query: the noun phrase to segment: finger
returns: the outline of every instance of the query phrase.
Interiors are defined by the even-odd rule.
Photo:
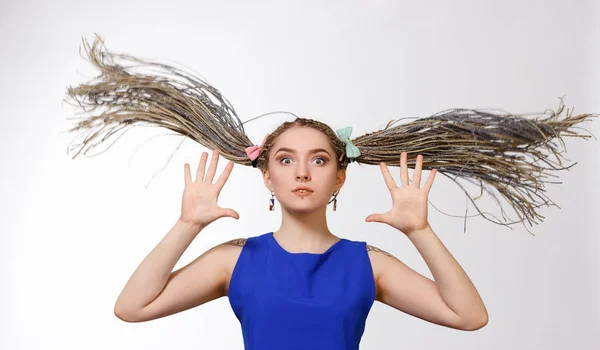
[[[196,177],[195,182],[199,182],[203,181],[205,172],[206,162],[208,156],[207,152],[203,152],[201,156],[201,157],[198,168],[196,173]]]
[[[420,188],[422,171],[423,156],[419,154],[416,159],[416,163],[413,175],[413,182],[412,184],[416,186],[418,188]]]
[[[425,185],[423,187],[427,194],[429,194],[431,188],[436,174],[437,174],[437,170],[436,169],[432,169],[432,170],[430,173]]]
[[[212,183],[216,170],[219,158],[219,153],[217,150],[213,150],[211,162],[207,171],[205,180],[204,181],[208,183]]]
[[[395,182],[387,167],[387,165],[383,162],[380,163],[380,168],[384,178],[384,180],[389,190],[391,191],[397,187]]]
[[[234,161],[229,161],[216,183],[218,190],[219,194],[221,190],[228,179],[234,165]]]
[[[184,166],[184,182],[186,186],[192,182],[191,175],[190,167],[188,163],[185,163]]]
[[[223,216],[231,217],[237,219],[239,219],[239,214],[234,210],[230,208],[226,208],[228,209],[224,209],[223,214]]]
[[[371,214],[364,220],[367,222],[379,222],[383,223],[384,221],[383,215],[381,214]]]
[[[408,181],[408,177],[407,156],[407,152],[402,152],[400,158],[400,170],[401,186],[407,186],[409,185]]]

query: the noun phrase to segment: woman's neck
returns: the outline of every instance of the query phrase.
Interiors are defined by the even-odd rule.
[[[279,243],[291,251],[314,252],[323,251],[340,239],[332,234],[327,225],[326,212],[324,209],[317,212],[299,213],[292,213],[283,209],[282,216],[282,223],[279,229],[273,233]]]

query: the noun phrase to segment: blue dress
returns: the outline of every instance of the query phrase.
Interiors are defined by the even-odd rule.
[[[322,254],[306,253],[291,253],[282,248],[273,236],[273,231],[257,236],[248,238],[242,250],[232,273],[228,295],[230,304],[241,325],[245,350],[292,350],[296,349],[309,350],[343,350],[358,349],[364,331],[366,319],[375,298],[375,282],[365,242],[353,241],[342,238]]]

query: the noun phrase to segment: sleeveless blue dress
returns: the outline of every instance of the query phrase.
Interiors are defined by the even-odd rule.
[[[364,331],[367,316],[375,300],[375,281],[365,242],[353,241],[342,238],[322,254],[306,253],[291,253],[282,248],[274,237],[272,232],[248,238],[242,250],[232,273],[228,295],[230,304],[241,325],[245,350],[309,350],[342,350],[359,349],[359,344]]]

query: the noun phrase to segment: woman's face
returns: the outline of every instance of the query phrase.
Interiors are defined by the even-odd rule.
[[[270,148],[268,163],[268,170],[263,173],[265,184],[270,190],[274,192],[279,203],[283,206],[292,211],[308,212],[324,208],[330,200],[333,192],[341,187],[345,180],[345,170],[338,170],[336,155],[326,135],[312,127],[294,127],[287,130],[278,136],[275,142]],[[313,191],[307,195],[300,195],[293,191],[299,186],[306,186]]]

